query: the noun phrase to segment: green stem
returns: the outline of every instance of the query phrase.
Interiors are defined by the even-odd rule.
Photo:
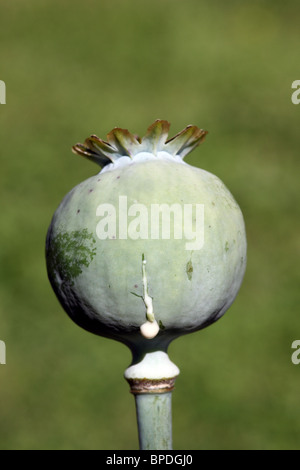
[[[130,386],[131,393],[135,395],[136,408],[140,450],[172,450],[172,393],[176,378],[180,372],[177,366],[171,362],[166,352],[161,350],[145,353],[143,356],[133,355],[133,364],[126,369],[124,375]]]
[[[167,392],[165,393],[144,393],[135,395],[138,429],[140,450],[172,450],[172,392]]]

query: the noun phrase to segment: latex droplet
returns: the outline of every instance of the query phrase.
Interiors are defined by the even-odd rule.
[[[141,333],[145,338],[150,339],[154,338],[158,333],[159,331],[159,326],[156,320],[152,321],[154,322],[147,321],[143,324],[141,325],[140,329]]]

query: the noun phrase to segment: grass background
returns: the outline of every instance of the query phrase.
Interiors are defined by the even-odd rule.
[[[0,106],[0,202],[0,339],[6,342],[8,364],[0,366],[0,449],[134,449],[138,447],[134,402],[122,374],[131,361],[129,350],[121,344],[85,332],[72,323],[59,306],[47,280],[44,257],[45,235],[53,213],[62,198],[71,188],[98,171],[96,166],[72,154],[70,147],[93,132],[102,137],[116,125],[141,135],[156,118],[170,120],[172,136],[191,122],[210,131],[205,143],[186,158],[188,162],[217,174],[229,188],[241,206],[246,221],[248,240],[248,267],[240,293],[228,313],[218,322],[205,330],[177,340],[170,345],[169,356],[181,370],[173,397],[174,449],[299,449],[300,427],[300,367],[291,363],[291,341],[300,338],[299,303],[299,141],[300,107],[291,103],[291,83],[299,77],[299,2],[291,0],[212,1],[192,0],[84,0],[15,0],[11,2],[0,0],[0,79],[6,82],[8,104]]]

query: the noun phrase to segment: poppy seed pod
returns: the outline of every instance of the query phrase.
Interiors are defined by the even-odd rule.
[[[190,125],[174,137],[168,140],[169,122],[157,119],[149,128],[145,136],[140,138],[123,129],[115,128],[108,134],[106,142],[93,134],[82,144],[74,145],[73,151],[99,164],[102,171],[78,185],[67,194],[54,214],[47,236],[46,251],[48,273],[51,284],[64,309],[77,324],[91,332],[123,342],[137,355],[155,351],[166,351],[170,341],[179,336],[204,328],[219,319],[231,305],[239,290],[246,268],[246,237],[243,217],[237,202],[219,178],[208,172],[185,163],[183,158],[204,140],[206,131]]]

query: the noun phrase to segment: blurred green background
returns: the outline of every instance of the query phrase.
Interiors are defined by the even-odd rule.
[[[300,445],[300,367],[291,363],[292,341],[300,339],[299,298],[299,137],[300,107],[291,103],[291,83],[299,77],[299,2],[290,0],[212,1],[190,0],[106,0],[102,1],[28,0],[0,1],[0,79],[6,81],[7,105],[0,105],[0,192],[1,196],[0,293],[0,339],[6,342],[7,365],[0,365],[0,449],[138,449],[134,401],[122,374],[132,359],[129,350],[119,343],[87,333],[74,324],[62,310],[48,282],[44,258],[45,235],[52,215],[64,195],[74,186],[99,171],[95,165],[71,153],[71,146],[94,132],[102,138],[116,125],[141,135],[156,118],[169,120],[172,124],[170,137],[191,123],[207,129],[209,134],[204,144],[187,157],[187,161],[218,175],[229,188],[241,206],[246,221],[248,240],[248,266],[244,282],[235,303],[221,320],[205,330],[177,340],[169,348],[170,358],[181,370],[173,396],[173,437],[175,449],[298,449]]]

